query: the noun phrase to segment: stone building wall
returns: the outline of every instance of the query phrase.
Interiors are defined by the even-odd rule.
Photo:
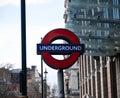
[[[119,94],[120,90],[120,56],[118,55],[119,56],[109,57],[98,57],[84,56],[84,55],[79,58],[80,74],[80,98],[82,98],[86,96],[89,96],[91,98],[120,98],[120,92]]]

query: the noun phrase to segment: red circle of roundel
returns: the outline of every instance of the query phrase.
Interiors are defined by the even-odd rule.
[[[69,44],[80,44],[79,40],[76,35],[72,32],[66,29],[55,29],[47,33],[47,35],[43,38],[42,43],[43,44],[49,44],[55,40],[58,39],[63,39],[69,42]],[[66,59],[62,60],[58,60],[52,57],[50,53],[48,52],[42,52],[42,55],[44,60],[48,65],[49,66],[55,69],[64,69],[69,67],[75,63],[78,58],[80,54],[80,52],[75,52],[70,54],[70,56]]]

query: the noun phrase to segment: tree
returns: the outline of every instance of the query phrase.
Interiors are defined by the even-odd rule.
[[[11,74],[10,73],[10,69],[11,69],[13,64],[8,63],[6,64],[0,64],[0,96],[1,94],[2,98],[6,98],[5,97],[8,93],[8,85],[10,82]]]

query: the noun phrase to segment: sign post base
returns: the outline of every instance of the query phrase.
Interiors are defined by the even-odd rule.
[[[59,69],[57,75],[58,73],[58,98],[65,98],[64,95],[64,79],[63,70],[61,69]]]

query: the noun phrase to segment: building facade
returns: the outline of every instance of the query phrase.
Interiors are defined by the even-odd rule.
[[[80,42],[85,44],[85,53],[79,57],[78,61],[77,62],[77,66],[79,66],[79,82],[80,98],[119,98],[120,96],[120,39],[120,6],[120,0],[65,0],[65,12],[64,16],[65,22],[65,28],[66,28],[72,31],[77,35],[80,40]]]
[[[120,72],[120,60],[119,62],[120,58],[120,54],[117,55],[113,57],[104,57],[98,56],[100,57],[84,56],[84,55],[79,58],[80,72],[80,98],[82,98],[84,96],[92,96],[89,98],[119,98],[120,96],[119,89],[120,86],[119,82],[120,84],[119,78],[120,80],[120,76],[118,76]]]
[[[20,88],[20,75],[21,69],[13,69],[11,70],[4,67],[2,68],[0,68],[0,98],[9,98],[13,97],[11,98],[16,98],[21,95]],[[40,98],[41,96],[41,78],[40,74],[37,69],[36,66],[32,66],[31,68],[27,68],[27,94],[29,98]]]
[[[79,67],[76,62],[73,66],[68,69],[65,70],[64,73],[65,87],[64,85],[65,89],[65,97],[68,98],[79,98]]]
[[[36,66],[34,65],[32,66],[30,67],[32,68],[27,68],[27,93],[29,98],[39,98],[41,95],[41,77],[39,72],[38,71]]]

